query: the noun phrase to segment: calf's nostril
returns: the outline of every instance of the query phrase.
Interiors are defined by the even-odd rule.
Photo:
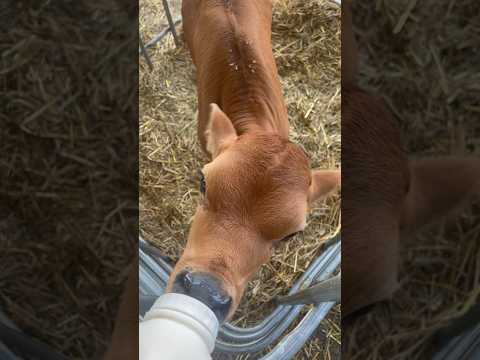
[[[172,292],[184,294],[193,297],[207,305],[216,315],[220,322],[223,322],[228,314],[232,303],[232,299],[224,289],[222,288],[221,281],[212,275],[201,272],[196,272],[182,271],[175,277],[172,288]]]
[[[176,284],[178,279],[178,284],[180,288],[179,290],[181,290],[183,287],[183,290],[189,291],[192,285],[191,273],[187,272],[183,272],[176,278],[175,282]]]

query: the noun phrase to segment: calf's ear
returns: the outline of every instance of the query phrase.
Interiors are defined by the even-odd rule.
[[[480,195],[480,158],[443,157],[417,160],[410,162],[410,184],[403,210],[401,221],[402,228],[408,232],[414,231],[422,226],[460,209],[476,196]]]
[[[311,203],[321,200],[341,186],[341,174],[340,170],[312,170],[312,181],[308,193],[308,201]]]
[[[207,150],[214,159],[220,152],[223,149],[237,139],[237,134],[231,121],[225,113],[219,108],[217,104],[211,103],[209,110],[209,116],[207,128],[205,132]]]

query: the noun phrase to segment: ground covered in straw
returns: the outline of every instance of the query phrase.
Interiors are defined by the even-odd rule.
[[[457,154],[480,154],[479,98],[480,94],[480,63],[478,53],[478,40],[480,36],[480,3],[476,1],[378,1],[374,4],[370,1],[355,1],[354,21],[361,56],[360,79],[362,87],[382,96],[399,122],[403,131],[406,148],[414,156]],[[400,277],[401,289],[393,302],[390,313],[381,311],[358,322],[345,349],[348,359],[422,359],[429,358],[431,336],[436,329],[462,313],[478,301],[480,284],[480,206],[478,202],[456,217],[421,232],[413,243],[403,250],[402,271]]]
[[[166,255],[176,261],[184,247],[191,219],[199,196],[198,171],[206,161],[197,141],[196,126],[196,92],[194,80],[194,69],[185,46],[175,48],[172,37],[168,35],[159,45],[149,50],[155,69],[151,73],[145,63],[141,60],[140,87],[141,126],[140,131],[140,184],[141,232],[147,240],[153,242]],[[319,168],[336,168],[340,166],[340,9],[328,1],[278,0],[274,4],[273,44],[290,119],[292,140],[303,145],[311,158],[312,166]],[[271,300],[277,295],[284,294],[314,258],[323,241],[340,231],[340,198],[336,196],[312,210],[306,232],[279,248],[269,263],[265,265],[251,282],[233,322],[242,325],[252,324],[261,319],[273,308]],[[338,305],[322,324],[315,338],[308,342],[295,359],[327,359],[339,357],[340,331],[339,325],[340,309]],[[146,42],[165,27],[165,20],[160,0],[141,0],[140,33]],[[174,18],[180,17],[178,0],[172,3]],[[251,356],[238,356],[239,359],[258,358]]]

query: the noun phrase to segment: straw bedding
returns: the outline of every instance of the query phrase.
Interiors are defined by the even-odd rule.
[[[149,52],[155,68],[150,73],[145,61],[141,60],[140,87],[140,184],[141,232],[147,240],[155,243],[165,255],[177,260],[185,244],[191,219],[199,196],[198,170],[207,161],[198,144],[196,130],[196,93],[193,64],[185,47],[176,48],[170,35]],[[339,168],[340,161],[340,12],[338,7],[328,1],[279,0],[274,3],[273,47],[289,113],[292,140],[304,146],[311,159],[312,166],[318,168]],[[273,307],[271,300],[278,295],[284,294],[315,257],[323,241],[340,231],[340,198],[337,194],[311,211],[305,233],[277,249],[270,262],[261,268],[251,282],[234,319],[235,324],[244,326],[252,324],[263,318]],[[322,359],[339,358],[340,332],[339,323],[340,309],[337,305],[319,328],[316,337],[307,343],[295,359]],[[140,33],[146,42],[166,26],[161,0],[141,0]],[[172,1],[173,18],[180,17],[180,1]],[[238,356],[239,359],[255,359],[258,355]]]
[[[479,98],[480,92],[480,63],[478,53],[478,41],[480,34],[480,3],[473,1],[362,1],[355,1],[354,21],[362,62],[359,79],[363,87],[382,96],[399,122],[403,131],[405,146],[413,156],[456,154],[480,154]],[[478,202],[457,216],[421,232],[413,243],[404,249],[400,278],[401,288],[394,300],[390,312],[380,311],[369,317],[363,318],[355,324],[352,333],[344,334],[345,356],[349,359],[429,359],[431,334],[439,327],[448,324],[449,320],[463,313],[479,299],[480,251],[480,207]]]

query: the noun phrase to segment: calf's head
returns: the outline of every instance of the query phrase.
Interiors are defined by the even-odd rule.
[[[308,160],[302,148],[275,134],[256,130],[238,136],[231,121],[216,105],[211,104],[209,122],[206,133],[207,147],[212,156],[212,161],[203,167],[200,188],[202,197],[193,219],[186,247],[170,278],[168,290],[187,294],[196,297],[207,304],[222,321],[231,316],[238,305],[248,280],[270,256],[274,245],[305,229],[307,211],[310,204],[318,200],[336,188],[340,181],[340,174],[336,171],[310,171]]]

